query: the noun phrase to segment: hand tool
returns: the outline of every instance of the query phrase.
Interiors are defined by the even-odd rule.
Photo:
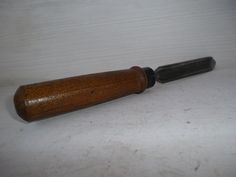
[[[149,88],[153,87],[156,81],[162,83],[164,83],[178,79],[193,75],[210,71],[214,69],[216,62],[212,57],[206,57],[173,64],[158,67],[155,71],[148,67],[142,68],[138,66],[134,66],[128,69],[84,75],[61,79],[43,82],[20,86],[17,90],[14,96],[14,102],[16,111],[21,118],[28,122],[39,120],[64,113],[87,107],[111,100],[134,93],[140,93]]]

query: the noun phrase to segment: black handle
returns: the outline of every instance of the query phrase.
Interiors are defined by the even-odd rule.
[[[182,78],[197,74],[206,72],[210,71],[214,69],[216,63],[214,59],[211,57],[203,57],[205,58],[201,58],[187,61],[173,64],[162,66],[158,67],[155,71],[156,76],[156,80],[161,83],[164,83]]]

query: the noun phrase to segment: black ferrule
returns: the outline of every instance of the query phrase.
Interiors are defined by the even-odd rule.
[[[156,81],[156,79],[155,72],[153,71],[154,70],[148,67],[145,67],[141,69],[145,70],[144,71],[147,77],[148,81],[147,88],[153,87]]]

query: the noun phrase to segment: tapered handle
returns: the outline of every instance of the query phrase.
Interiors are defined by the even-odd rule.
[[[17,112],[20,117],[29,122],[38,120],[46,118],[52,116],[86,107],[107,101],[127,95],[134,93],[139,93],[145,90],[148,86],[148,78],[144,69],[136,66],[126,70],[113,71],[101,73],[85,75],[74,77],[50,81],[27,85],[21,86],[16,91],[14,98],[15,107]]]

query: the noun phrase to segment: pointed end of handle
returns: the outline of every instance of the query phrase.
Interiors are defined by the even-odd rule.
[[[157,82],[164,83],[176,80],[182,78],[206,72],[211,71],[215,68],[216,62],[213,58],[214,57],[203,57],[205,58],[201,58],[187,61],[173,64],[162,66],[158,67],[155,71],[156,77]]]

